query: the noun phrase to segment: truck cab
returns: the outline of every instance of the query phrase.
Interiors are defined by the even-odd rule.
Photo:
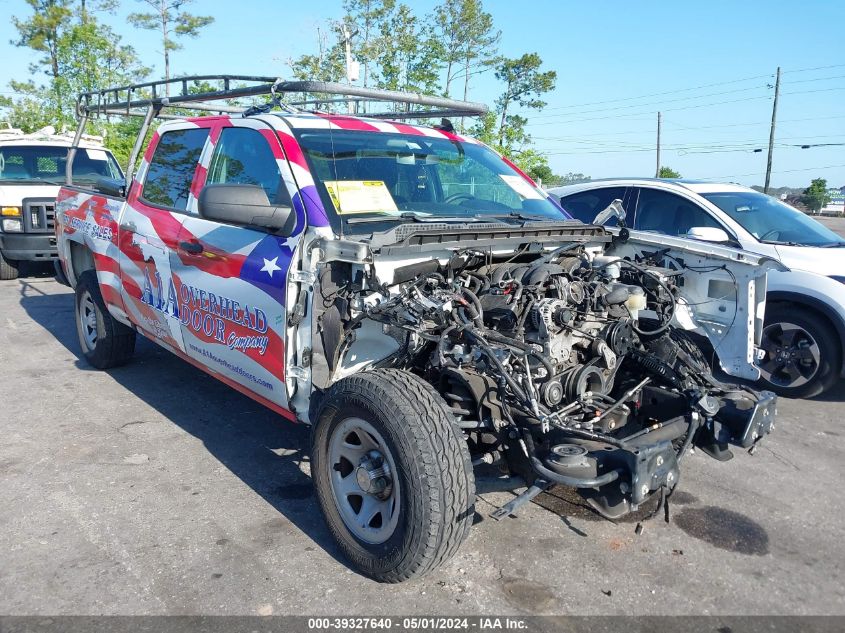
[[[31,134],[15,129],[0,130],[0,280],[14,279],[19,275],[20,261],[57,262],[55,227],[55,201],[61,184],[64,179],[68,150],[72,143],[72,136],[56,133],[53,128],[48,127]],[[92,185],[99,178],[121,178],[123,174],[112,154],[102,146],[102,137],[86,135],[81,141],[73,171],[77,182]]]

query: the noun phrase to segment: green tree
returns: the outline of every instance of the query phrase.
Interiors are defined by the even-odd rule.
[[[482,0],[446,0],[435,8],[434,21],[435,30],[440,47],[440,56],[445,69],[443,88],[443,94],[450,97],[453,82],[463,77],[463,98],[467,100],[469,92],[469,83],[472,76],[485,71],[496,65],[498,61],[498,46],[501,36],[501,31],[495,29],[492,16],[483,10]]]
[[[377,86],[384,89],[420,92],[436,92],[439,74],[438,46],[433,38],[425,34],[426,30],[408,5],[401,3],[385,14],[380,26],[380,43],[376,59],[380,68],[380,79]]]
[[[533,141],[526,129],[528,121],[525,117],[513,111],[516,106],[531,109],[538,109],[544,107],[546,103],[539,97],[554,88],[556,73],[552,71],[543,72],[539,70],[543,62],[535,52],[516,59],[504,59],[496,69],[496,77],[505,82],[504,93],[497,99],[495,110],[480,118],[471,130],[471,134],[511,159],[522,169],[541,178],[548,177],[549,173],[547,158],[531,147]]]
[[[119,5],[119,0],[79,0],[79,13],[80,21],[84,23],[87,21],[92,12],[102,12],[113,13]]]
[[[65,2],[60,8],[55,1],[50,8],[41,0],[28,2],[33,9],[45,13],[14,21],[21,37],[16,43],[46,54],[30,67],[30,74],[33,78],[26,81],[11,81],[10,86],[19,96],[14,99],[5,99],[2,104],[7,110],[7,117],[13,125],[30,132],[49,124],[60,128],[74,126],[76,100],[78,93],[143,79],[149,71],[140,64],[133,47],[122,45],[120,37],[107,26],[99,22],[92,12],[110,6],[105,2],[73,5]],[[40,83],[37,78],[46,74],[46,82]]]
[[[85,22],[72,26],[59,40],[59,54],[60,76],[58,83],[63,94],[74,96],[81,92],[87,92],[125,83],[140,81],[148,75],[150,69],[142,65],[133,47],[121,44],[119,36],[109,27],[90,17]]]
[[[554,176],[547,162],[547,157],[531,147],[531,139],[524,129],[527,119],[518,115],[509,115],[504,135],[504,144],[499,144],[499,135],[498,116],[497,112],[491,111],[479,119],[470,131],[471,135],[490,146],[499,153],[506,156],[525,172],[535,180],[539,179],[548,184],[554,183]]]
[[[582,173],[577,173],[569,172],[566,174],[558,177],[558,185],[564,185],[573,184],[590,181],[592,177],[587,176]]]
[[[814,213],[818,213],[831,199],[828,190],[826,179],[820,178],[812,179],[810,186],[805,189],[803,193],[803,201]]]
[[[104,136],[104,143],[111,151],[120,165],[125,170],[128,164],[130,154],[136,139],[140,131],[142,121],[140,117],[122,117],[102,124],[101,131]],[[147,136],[148,141],[154,130],[150,129]]]
[[[170,80],[170,52],[181,49],[183,44],[176,42],[176,38],[189,37],[197,37],[202,29],[214,22],[214,17],[194,15],[183,10],[184,6],[188,4],[193,0],[137,0],[147,4],[153,9],[150,13],[133,13],[128,16],[129,22],[138,28],[155,31],[160,31],[164,61],[164,80]],[[169,95],[169,86],[166,86],[166,94]]]
[[[317,54],[306,54],[288,62],[294,77],[299,80],[311,80],[333,82],[341,81],[345,76],[346,71],[345,64],[345,52],[341,43],[337,41],[333,44],[329,44],[327,30],[317,27],[317,40],[318,50]]]
[[[30,75],[38,75],[43,71],[50,79],[51,86],[55,89],[60,73],[58,56],[59,40],[63,32],[72,20],[72,5],[70,0],[26,0],[27,5],[32,9],[32,15],[24,19],[13,16],[11,21],[18,33],[18,38],[10,43],[20,47],[29,48],[43,55],[38,62],[30,66]],[[52,116],[58,119],[61,114],[56,108],[62,96],[55,92],[52,101]],[[10,84],[13,90],[26,93],[26,90],[19,90],[20,86],[25,86],[32,81],[16,85]]]
[[[534,181],[549,185],[553,184],[555,176],[551,168],[548,164],[547,157],[536,150],[532,148],[527,148],[515,154],[512,158],[517,166],[530,176]]]
[[[666,166],[661,166],[658,172],[658,178],[662,178],[673,179],[682,178],[681,174],[670,167]]]
[[[496,78],[505,83],[505,90],[496,103],[500,118],[499,127],[499,145],[504,146],[511,127],[519,125],[519,120],[509,116],[509,109],[515,104],[525,108],[534,109],[542,109],[547,104],[539,96],[554,89],[556,80],[556,71],[550,71],[540,72],[542,61],[538,53],[527,53],[518,58],[509,59],[505,57],[497,67],[495,72]],[[510,134],[512,138],[516,138],[512,130]],[[524,129],[524,123],[520,127]]]

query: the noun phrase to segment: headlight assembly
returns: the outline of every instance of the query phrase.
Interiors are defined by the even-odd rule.
[[[20,219],[5,219],[5,217],[2,221],[2,230],[5,232],[22,232],[22,223]]]

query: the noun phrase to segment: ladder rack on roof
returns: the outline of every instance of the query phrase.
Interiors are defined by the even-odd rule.
[[[333,82],[311,81],[284,81],[270,77],[231,75],[203,75],[160,80],[104,89],[80,94],[77,103],[78,116],[117,115],[144,115],[143,109],[154,107],[160,117],[162,108],[175,107],[191,110],[237,113],[244,112],[248,108],[210,102],[266,95],[277,98],[286,93],[302,95],[300,99],[278,104],[292,112],[294,106],[317,106],[342,103],[351,104],[353,112],[373,118],[411,119],[450,116],[478,116],[487,113],[487,107],[483,104],[456,100],[432,95],[361,87]],[[371,104],[383,106],[389,104],[399,105],[402,109],[391,111],[362,112],[364,104],[367,110],[373,109]],[[198,82],[213,84],[215,89],[191,93],[191,85]]]
[[[443,97],[406,92],[368,88],[332,82],[312,81],[284,81],[270,77],[234,75],[197,75],[134,84],[81,93],[77,100],[78,127],[68,155],[66,167],[66,184],[72,184],[72,164],[88,120],[99,115],[142,116],[144,120],[130,155],[126,173],[126,191],[130,185],[135,164],[140,153],[146,133],[154,118],[182,118],[176,113],[166,113],[161,110],[172,107],[203,112],[233,113],[268,112],[272,106],[277,106],[289,113],[299,113],[295,106],[316,106],[346,103],[351,114],[360,114],[371,118],[394,119],[410,119],[484,115],[488,110],[484,104],[455,100]],[[257,110],[230,104],[216,102],[267,95],[273,99],[268,106]],[[280,98],[284,94],[302,95],[288,104]],[[192,92],[199,82],[212,85],[212,89]],[[390,104],[394,106],[394,111],[368,111],[374,107],[383,107]]]

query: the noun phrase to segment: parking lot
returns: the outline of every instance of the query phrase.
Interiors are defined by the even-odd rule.
[[[141,338],[133,364],[106,372],[92,371],[81,358],[73,321],[73,293],[46,274],[0,284],[0,380],[3,386],[0,418],[0,613],[10,614],[539,614],[845,614],[845,539],[842,454],[845,444],[842,385],[819,401],[781,401],[778,429],[753,457],[739,452],[731,462],[719,463],[698,452],[686,461],[668,525],[658,516],[637,537],[634,518],[615,524],[599,518],[562,489],[543,495],[514,517],[496,523],[488,514],[513,495],[493,492],[478,496],[475,528],[456,557],[426,578],[401,585],[379,585],[354,573],[340,557],[320,516],[309,477],[306,428],[293,425]]]

